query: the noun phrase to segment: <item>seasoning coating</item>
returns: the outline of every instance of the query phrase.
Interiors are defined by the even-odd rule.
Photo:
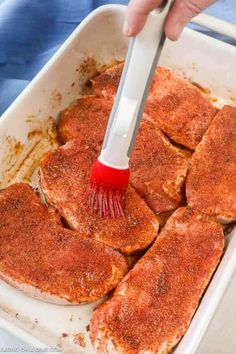
[[[95,310],[90,323],[90,336],[97,353],[142,354],[140,353],[159,354],[168,353],[179,341],[186,331],[203,293],[222,255],[224,244],[224,236],[220,225],[212,219],[189,208],[180,208],[171,216],[166,225],[151,248],[125,277],[116,290],[112,298]]]
[[[92,96],[85,96],[78,99],[75,104],[67,108],[61,113],[59,122],[58,127],[58,132],[60,140],[64,143],[75,138],[80,139],[81,141],[81,146],[85,146],[87,145],[92,146],[98,150],[100,149],[105,133],[107,123],[111,110],[113,102],[102,97]]]
[[[156,125],[144,119],[141,125],[136,142],[134,151],[131,156],[130,164],[131,170],[131,184],[136,191],[144,198],[146,202],[153,210],[157,214],[175,209],[184,203],[184,199],[183,186],[185,181],[189,163],[189,156],[179,148],[173,146]],[[90,147],[94,149],[98,152],[100,151],[112,103],[113,102],[105,98],[93,96],[86,96],[77,101],[76,105],[73,106],[64,111],[59,122],[59,133],[63,142],[69,141],[75,138],[79,141],[81,147]]]
[[[198,145],[217,111],[215,107],[211,103],[210,99],[197,88],[186,80],[178,76],[172,71],[162,67],[158,67],[155,74],[148,102],[146,106],[146,112],[150,117],[165,134],[174,141],[192,150]]]
[[[174,147],[159,129],[150,122],[143,121],[141,125],[133,153],[130,162],[131,174],[130,181],[135,190],[144,198],[146,202],[153,210],[157,214],[172,210],[184,203],[184,196],[183,189],[187,173],[190,160],[189,156],[179,148]]]
[[[107,98],[114,98],[117,92],[118,87],[123,69],[124,65],[125,64],[121,63],[119,64],[114,66],[108,69],[91,80],[92,82],[93,88],[93,92],[97,95],[102,95]]]
[[[193,151],[201,140],[211,121],[217,112],[216,108],[212,104],[209,98],[196,85],[193,85],[170,70],[166,68],[158,66],[151,87],[145,109],[146,117],[150,119],[170,138],[177,143],[183,145]],[[122,63],[97,76],[93,81],[93,86],[94,92],[98,95],[102,95],[108,98],[114,98],[117,90],[123,67]]]
[[[112,248],[94,240],[85,238],[83,234],[66,229],[62,225],[58,213],[52,208],[46,209],[29,185],[22,183],[17,183],[0,192],[0,278],[12,285],[34,296],[50,302],[61,303],[74,303],[91,302],[97,300],[110,291],[118,284],[128,270],[125,258]]]
[[[54,152],[46,155],[43,159],[40,164],[41,185],[48,202],[55,206],[63,216],[67,222],[72,228],[81,232],[86,236],[99,240],[116,248],[123,253],[128,254],[144,249],[156,238],[159,224],[154,214],[138,194],[129,186],[125,198],[125,216],[117,219],[109,218],[102,218],[98,215],[91,213],[88,209],[84,199],[89,182],[90,173],[92,165],[97,157],[97,153],[89,148],[80,147],[80,141],[74,140],[62,146]]]
[[[225,106],[216,116],[213,120],[208,130],[194,153],[190,171],[187,180],[186,189],[187,197],[189,205],[217,218],[220,222],[230,222],[236,220],[236,108],[232,106]]]

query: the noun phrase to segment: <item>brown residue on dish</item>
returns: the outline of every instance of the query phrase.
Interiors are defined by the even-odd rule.
[[[62,94],[56,89],[52,92],[49,103],[49,107],[50,109],[54,109],[60,106],[62,99]]]
[[[30,123],[34,122],[36,122],[34,121],[38,119],[33,115],[28,116],[25,120],[27,122],[25,123]]]
[[[94,58],[90,57],[86,57],[80,64],[79,68],[76,69],[77,73],[78,72],[80,79],[80,81],[82,84],[81,94],[86,95],[91,93],[91,86],[88,84],[92,78],[96,76],[99,72],[98,70],[97,63]]]
[[[204,87],[201,85],[199,83],[190,81],[192,85],[193,85],[199,89],[202,93],[208,96],[208,97],[211,101],[212,102],[214,103],[218,101],[218,100],[212,93],[209,88]]]
[[[203,86],[196,82],[191,82],[193,86],[194,85],[196,87],[202,92],[207,95],[210,95],[211,93],[211,92],[208,88],[204,87]]]
[[[221,225],[223,229],[224,233],[225,236],[229,235],[233,230],[236,224],[234,223],[227,225],[225,224]]]
[[[22,142],[18,141],[13,137],[7,136],[3,144],[4,147],[6,152],[4,155],[3,160],[1,166],[2,174],[0,182],[0,187],[4,187],[6,186],[4,185],[9,183],[11,179],[11,175],[10,171],[12,171],[13,170],[15,165],[20,158],[21,153],[22,153],[25,148],[25,146]]]
[[[62,333],[62,337],[64,338],[68,337],[68,334],[66,333]]]
[[[231,100],[233,105],[236,105],[236,96],[231,96],[230,99]]]
[[[214,102],[218,102],[218,99],[216,97],[212,96],[210,96],[210,100],[214,103]]]
[[[90,331],[90,327],[89,323],[86,327],[86,331],[89,332]]]
[[[84,348],[86,347],[84,336],[82,333],[76,333],[78,334],[74,335],[74,343],[79,345]]]
[[[99,73],[98,71],[97,64],[96,60],[92,57],[88,57],[84,59],[80,65],[78,71],[81,76],[87,79],[88,79],[93,77]]]
[[[28,140],[31,140],[34,136],[38,135],[36,136],[42,136],[42,131],[40,129],[36,129],[34,130],[30,132],[29,131],[27,138],[28,136]]]
[[[10,151],[12,154],[19,155],[22,151],[24,147],[24,144],[23,144],[15,139],[15,138],[9,136],[7,137],[6,138],[6,143],[11,147],[11,151]]]
[[[56,129],[54,119],[51,117],[44,121],[38,121],[34,116],[30,116],[25,120],[31,124],[32,124],[32,130],[28,134],[28,142],[24,144],[13,137],[9,136],[5,137],[3,145],[5,150],[4,157],[1,166],[1,171],[0,188],[5,188],[12,183],[23,182],[30,182],[31,178],[38,166],[38,164],[44,154],[49,151],[54,149],[58,146]]]

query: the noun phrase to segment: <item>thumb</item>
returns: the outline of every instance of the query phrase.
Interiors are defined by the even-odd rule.
[[[172,40],[177,40],[182,32],[187,23],[194,17],[197,15],[210,5],[217,1],[215,0],[176,0],[173,5],[167,18],[165,26],[165,31],[168,38]]]
[[[156,8],[161,4],[163,0],[131,0],[128,5],[128,7],[126,15],[126,19],[124,24],[123,31],[126,36],[133,36],[137,34],[143,27],[148,16],[149,12]]]

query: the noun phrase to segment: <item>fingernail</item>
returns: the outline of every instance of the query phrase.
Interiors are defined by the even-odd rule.
[[[127,21],[125,21],[123,28],[123,32],[126,36],[130,36],[131,34],[131,29]]]
[[[173,25],[173,31],[175,35],[176,39],[177,40],[180,36],[184,28],[184,26],[182,24],[178,23],[176,23],[174,27]]]

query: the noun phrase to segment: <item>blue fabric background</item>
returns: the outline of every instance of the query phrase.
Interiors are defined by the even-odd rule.
[[[0,115],[4,111],[55,52],[62,43],[71,33],[86,15],[95,8],[102,5],[110,3],[114,3],[127,4],[125,0],[116,1],[90,0],[0,0]],[[224,19],[236,24],[236,0],[221,0],[205,11],[208,13]],[[216,35],[205,30],[200,30],[214,36]],[[224,40],[229,41],[227,38],[220,38]]]

